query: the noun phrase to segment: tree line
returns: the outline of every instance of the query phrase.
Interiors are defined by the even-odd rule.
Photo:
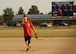
[[[3,12],[3,16],[2,14],[3,18],[3,19],[1,19],[2,17],[1,18],[0,16],[0,21],[1,20],[5,20],[3,21],[6,22],[12,20],[13,17],[15,13],[14,12],[12,8],[7,7],[7,8],[3,10],[4,14]],[[40,13],[40,12],[37,6],[36,5],[32,5],[27,14],[42,14],[44,13]],[[24,10],[21,6],[16,14],[17,15],[21,15],[25,14]],[[76,14],[76,5],[73,6],[73,10]],[[51,12],[47,13],[49,14],[53,13]]]
[[[21,6],[19,9],[17,13],[15,13],[14,12],[12,8],[7,7],[7,8],[2,11],[4,12],[3,15],[4,22],[5,22],[9,21],[13,18],[14,14],[18,15],[22,15],[25,14],[24,10]],[[41,11],[39,11],[37,6],[36,5],[32,5],[27,14],[44,14],[39,12]]]

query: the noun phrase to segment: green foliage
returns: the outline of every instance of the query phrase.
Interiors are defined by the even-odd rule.
[[[3,17],[1,15],[0,17],[0,21],[3,21]]]
[[[52,12],[47,13],[50,14],[52,14]]]
[[[76,5],[73,6],[73,10],[76,14]]]
[[[28,14],[39,14],[39,11],[37,6],[33,5],[32,6],[30,10],[29,8]]]
[[[4,9],[4,15],[3,13],[4,22],[6,22],[12,20],[12,19],[14,15],[14,10],[13,12],[12,8],[8,8]]]
[[[18,11],[18,14],[24,14],[24,11],[21,6]]]

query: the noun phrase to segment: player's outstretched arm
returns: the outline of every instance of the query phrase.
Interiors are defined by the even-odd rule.
[[[37,40],[38,36],[38,35],[33,25],[33,30],[35,34],[35,37]]]

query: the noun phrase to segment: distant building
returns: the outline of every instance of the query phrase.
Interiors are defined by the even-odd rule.
[[[52,18],[51,14],[31,14],[27,15],[28,19],[31,20],[36,20],[45,19]],[[24,15],[15,15],[13,18],[14,21],[22,20],[23,16]]]
[[[53,18],[51,14],[29,14],[31,15],[27,15],[28,19],[34,22],[50,22],[52,24],[56,23],[56,24],[62,21],[69,23],[70,21],[72,24],[76,24],[76,16],[54,16]],[[15,21],[21,21],[23,17],[23,15],[15,15],[12,20]]]
[[[30,14],[26,16],[28,17],[28,19],[33,21],[40,20],[49,20],[47,21],[52,20],[70,20],[68,19],[72,20],[76,20],[76,16],[54,16],[53,18],[51,14]],[[15,15],[12,20],[15,21],[22,20],[23,16],[24,15]]]

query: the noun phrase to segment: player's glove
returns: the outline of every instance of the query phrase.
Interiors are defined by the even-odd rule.
[[[38,39],[38,35],[39,34],[35,33],[35,38]]]

